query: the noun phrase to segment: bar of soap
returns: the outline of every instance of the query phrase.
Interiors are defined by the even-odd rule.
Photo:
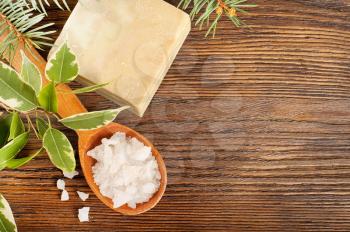
[[[66,39],[71,48],[77,55],[80,71],[78,81],[84,84],[97,84],[109,82],[111,83],[98,92],[120,105],[132,105],[132,111],[139,116],[143,115],[187,36],[191,27],[189,15],[173,6],[161,0],[80,0],[67,21],[62,31],[50,52],[49,57]]]

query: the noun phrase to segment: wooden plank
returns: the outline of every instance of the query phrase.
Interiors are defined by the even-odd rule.
[[[343,231],[348,231],[350,227],[350,84],[350,50],[348,45],[350,40],[350,6],[348,1],[294,0],[289,1],[273,0],[255,0],[259,6],[244,18],[251,28],[235,30],[227,20],[220,24],[216,39],[207,40],[203,38],[204,31],[193,30],[160,88],[144,118],[140,119],[127,112],[122,113],[117,121],[138,131],[151,139],[165,159],[169,176],[168,187],[164,197],[158,206],[148,213],[135,217],[122,216],[107,208],[93,196],[86,202],[81,202],[73,191],[90,191],[82,176],[66,182],[72,199],[67,202],[60,202],[55,182],[62,175],[50,163],[46,156],[41,156],[20,170],[0,172],[0,190],[12,204],[20,231],[140,231],[214,231]],[[112,102],[93,93],[81,95],[81,99],[90,111],[116,107]],[[62,27],[69,13],[51,9],[47,21],[57,21],[57,30]],[[83,206],[91,206],[91,223],[78,223],[77,210]],[[77,142],[73,132],[65,130],[73,143]],[[39,146],[33,139],[26,152]],[[174,4],[178,1],[169,1]]]

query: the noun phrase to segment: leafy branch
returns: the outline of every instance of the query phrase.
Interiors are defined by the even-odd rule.
[[[22,66],[19,74],[7,64],[0,62],[0,101],[3,108],[8,112],[0,120],[0,170],[7,168],[13,169],[22,166],[44,151],[46,151],[50,159],[55,166],[65,172],[71,172],[75,170],[76,163],[72,146],[65,134],[53,127],[49,116],[54,116],[60,123],[69,128],[76,130],[90,130],[98,128],[112,122],[121,111],[128,107],[123,107],[116,109],[91,112],[78,114],[65,118],[59,118],[58,111],[59,102],[56,86],[63,83],[68,83],[75,80],[79,71],[79,67],[76,61],[76,56],[65,42],[59,47],[46,66],[45,72],[48,83],[44,86],[42,83],[42,78],[39,70],[22,51]],[[30,132],[34,132],[37,138],[42,141],[42,147],[32,155],[18,159],[17,156],[27,143],[29,139]],[[97,85],[79,89],[75,92],[82,93],[97,89],[105,85]],[[19,114],[26,116],[26,126],[25,126]],[[33,123],[30,116],[35,117],[35,123]],[[39,114],[46,116],[43,118],[38,116]]]
[[[207,29],[206,37],[211,34],[214,38],[218,24],[218,23],[225,15],[237,28],[245,24],[239,19],[238,14],[241,13],[248,13],[243,8],[255,7],[257,5],[251,4],[246,4],[247,0],[181,0],[179,5],[182,9],[186,9],[192,7],[190,14],[191,19],[195,21],[195,25],[202,29],[205,25]]]

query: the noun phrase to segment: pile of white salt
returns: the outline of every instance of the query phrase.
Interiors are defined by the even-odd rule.
[[[146,146],[135,138],[126,137],[125,133],[117,132],[109,139],[102,139],[102,144],[89,151],[87,154],[97,161],[92,169],[95,182],[98,186],[102,195],[112,199],[115,209],[125,204],[126,204],[131,208],[136,208],[136,204],[147,202],[157,191],[159,189],[161,177],[156,159],[152,154],[151,148]]]

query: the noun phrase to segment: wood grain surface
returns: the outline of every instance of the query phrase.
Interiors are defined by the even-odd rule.
[[[203,39],[204,32],[194,28],[180,52],[142,120],[125,111],[118,117],[117,121],[142,133],[154,143],[165,159],[169,177],[167,191],[158,206],[149,212],[139,216],[122,216],[106,207],[94,196],[84,203],[75,194],[76,190],[90,192],[82,175],[66,182],[72,200],[60,203],[60,193],[56,187],[56,180],[63,175],[49,163],[47,156],[43,155],[21,169],[0,171],[0,190],[11,203],[20,231],[194,231],[350,231],[350,0],[254,0],[259,6],[243,17],[250,28],[236,29],[226,20],[220,23],[216,39]],[[90,111],[117,107],[112,102],[94,93],[81,95],[81,100]],[[61,29],[69,14],[51,7],[47,21],[55,21],[57,30]],[[76,212],[83,206],[91,206],[91,223],[79,223]],[[23,154],[41,146],[34,138]],[[76,145],[76,135],[71,131],[65,130],[72,142]],[[76,1],[71,0],[69,6],[74,6]],[[168,1],[175,5],[177,1]]]

